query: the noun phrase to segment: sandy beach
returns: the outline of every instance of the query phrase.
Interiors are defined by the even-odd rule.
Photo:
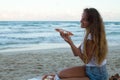
[[[51,49],[33,50],[20,51],[6,52],[1,52],[0,55],[0,80],[26,80],[35,77],[41,76],[45,74],[54,73],[56,73],[65,68],[66,68],[74,66],[78,66],[83,65],[83,62],[78,58],[80,57],[74,57],[70,48],[59,48],[55,49]],[[120,55],[119,57],[120,51],[120,47],[118,46],[111,46],[113,47],[109,47],[108,60],[107,67],[109,75],[110,76],[116,73],[119,73],[120,75]]]

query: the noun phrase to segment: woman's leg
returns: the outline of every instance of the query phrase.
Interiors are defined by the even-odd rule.
[[[58,76],[62,79],[70,78],[80,78],[87,77],[85,70],[85,66],[77,66],[75,67],[70,68],[66,69],[65,69],[59,72]],[[70,80],[71,80],[72,79],[70,79]]]

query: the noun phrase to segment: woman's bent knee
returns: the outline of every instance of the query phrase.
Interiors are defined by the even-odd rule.
[[[80,66],[76,66],[78,67],[74,67],[66,69],[65,69],[59,72],[59,74],[58,74],[60,78],[68,78],[81,77],[85,77],[86,76],[85,71],[85,70],[82,65],[82,67]]]
[[[63,78],[67,78],[68,76],[66,74],[65,70],[63,70],[59,72],[58,75],[61,79]]]

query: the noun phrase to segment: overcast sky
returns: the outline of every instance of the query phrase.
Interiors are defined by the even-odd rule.
[[[57,21],[64,20],[80,20],[83,9],[87,7],[93,7],[97,9],[101,14],[105,22],[106,21],[120,21],[120,0],[0,0],[0,21],[5,20],[59,20]]]

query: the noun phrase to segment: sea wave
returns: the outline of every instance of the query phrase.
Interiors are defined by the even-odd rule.
[[[83,41],[84,35],[85,32],[83,28],[80,28],[80,22],[78,21],[0,21],[0,49],[4,49],[5,50],[9,48],[21,48],[21,45],[29,48],[29,45],[36,45],[44,43],[45,44],[56,43],[65,44],[65,41],[60,37],[59,33],[55,31],[55,28],[62,28],[72,32],[75,35],[71,37],[73,41],[77,44],[81,43]],[[120,22],[104,22],[107,36],[108,42],[110,44],[114,44],[116,41],[119,45],[120,43]],[[43,46],[44,48],[44,45]]]

